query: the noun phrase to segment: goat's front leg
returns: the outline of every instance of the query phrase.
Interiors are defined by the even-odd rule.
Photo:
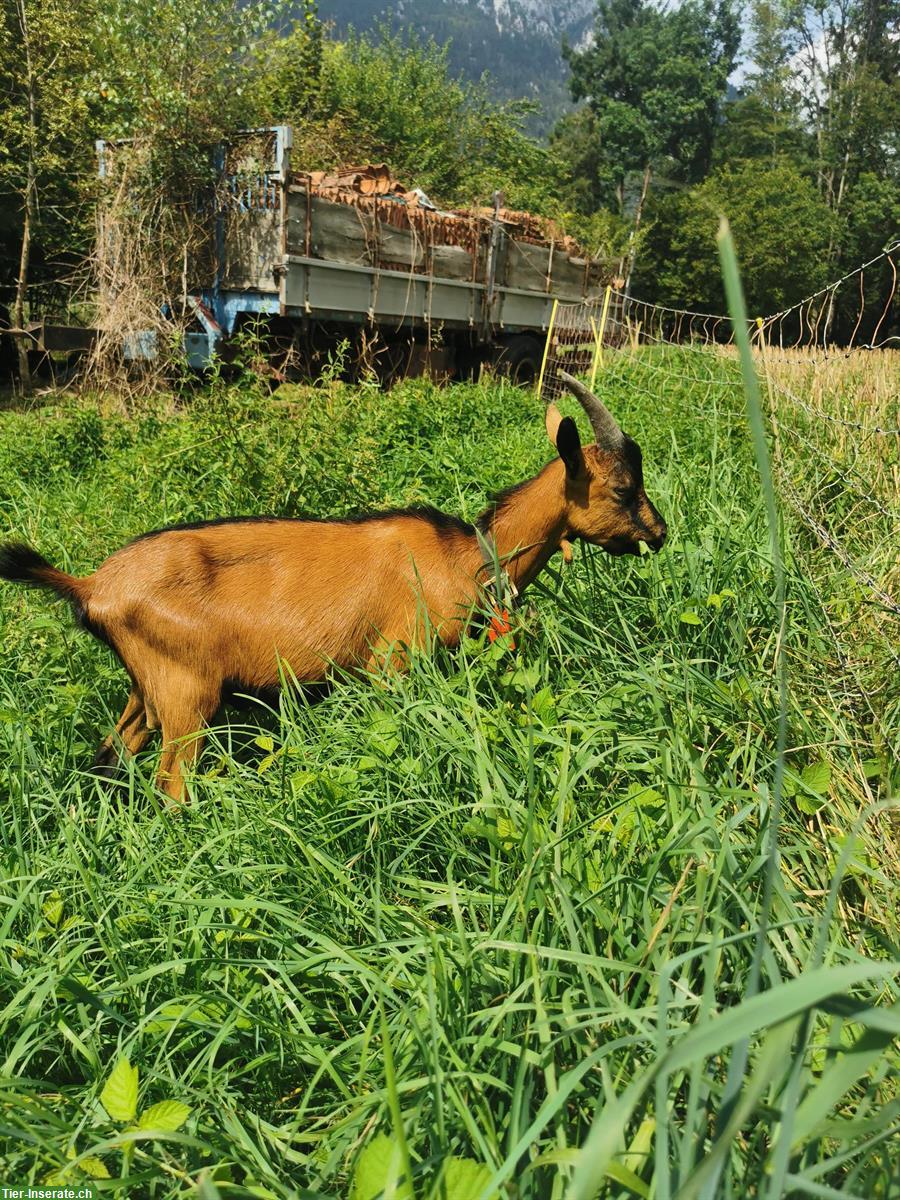
[[[138,688],[133,687],[122,713],[115,727],[115,732],[104,739],[97,751],[94,761],[95,773],[108,777],[114,775],[119,763],[119,746],[131,754],[135,754],[146,744],[151,732],[147,722],[147,714],[143,698]]]

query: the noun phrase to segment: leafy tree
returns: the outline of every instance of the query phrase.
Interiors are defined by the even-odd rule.
[[[178,184],[187,193],[209,167],[209,147],[235,131],[270,120],[270,95],[292,103],[307,85],[298,78],[302,71],[313,77],[317,71],[317,41],[307,35],[315,29],[315,18],[308,8],[300,23],[287,23],[288,0],[260,0],[238,5],[229,0],[102,0],[101,33],[106,50],[97,84],[105,103],[102,124],[104,136],[112,138],[140,137],[152,147],[145,166],[153,183],[169,189]],[[287,53],[282,52],[278,42],[286,27],[289,31]],[[298,63],[290,64],[289,53],[297,53]]]
[[[709,167],[716,123],[739,42],[738,22],[731,0],[690,0],[669,11],[643,0],[597,0],[593,43],[583,51],[563,50],[572,72],[571,85],[573,100],[587,100],[593,119],[590,123],[580,119],[580,135],[593,140],[599,143],[599,151],[593,153],[595,194],[606,193],[607,201],[624,210],[626,180],[634,171],[643,175],[641,200],[646,197],[653,169],[689,182],[700,178]]]
[[[816,177],[819,190],[835,213],[843,211],[848,189],[864,169],[896,176],[900,141],[900,41],[897,37],[900,5],[896,0],[801,0],[783,9],[782,39],[793,52],[791,63],[795,78],[796,100],[800,116],[812,132],[815,148]]]
[[[305,131],[301,132],[301,154],[310,165],[330,166],[341,160],[385,159],[403,180],[420,185],[437,199],[454,203],[487,202],[495,189],[503,188],[507,204],[545,211],[552,203],[563,170],[553,154],[523,133],[523,121],[529,107],[521,103],[499,104],[492,99],[486,81],[477,84],[451,77],[448,66],[448,47],[406,41],[382,26],[376,40],[352,34],[345,42],[325,44],[320,87]]]
[[[255,119],[258,124],[290,123],[299,125],[308,115],[319,89],[321,77],[323,35],[314,0],[303,0],[301,17],[295,18],[284,32],[272,30],[257,54],[259,60],[253,75],[248,81],[251,88],[255,85],[255,95],[251,94],[251,102],[256,114]]]
[[[85,133],[91,126],[92,109],[88,79],[93,48],[90,32],[96,11],[92,0],[5,0],[0,11],[0,164],[0,208],[4,218],[0,226],[0,282],[10,290],[12,325],[20,329],[25,325],[29,284],[34,274],[45,282],[72,268],[76,255],[86,248],[88,225],[84,214],[79,184],[93,159],[93,145]],[[31,390],[27,340],[17,337],[19,371],[24,391]]]
[[[793,60],[797,48],[787,29],[784,5],[778,0],[753,0],[750,11],[751,59],[744,81],[742,95],[724,104],[723,119],[715,139],[713,161],[715,166],[741,159],[767,159],[773,163],[785,154],[798,164],[810,167],[811,144],[809,132],[802,121],[800,99]]]
[[[723,105],[722,122],[717,132],[713,156],[713,168],[750,159],[773,165],[780,159],[788,158],[804,171],[811,173],[814,169],[813,147],[808,132],[797,122],[791,122],[789,114],[773,109],[759,92],[753,90]]]
[[[895,179],[881,176],[872,171],[862,171],[848,188],[843,212],[842,265],[849,269],[876,257],[885,246],[900,237],[900,187]],[[836,340],[844,342],[853,334],[857,343],[870,341],[881,318],[878,340],[900,334],[900,312],[896,300],[896,281],[890,261],[883,259],[862,273],[858,283],[840,289],[836,295],[837,308],[833,315],[833,334]],[[889,301],[895,297],[892,309]]]
[[[730,221],[740,261],[743,282],[750,310],[763,315],[784,308],[829,282],[827,250],[834,233],[835,218],[810,180],[784,158],[772,166],[762,167],[752,160],[719,169],[694,188],[656,202],[651,213],[653,223],[635,291],[676,307],[719,312],[726,311],[714,237],[721,213]]]

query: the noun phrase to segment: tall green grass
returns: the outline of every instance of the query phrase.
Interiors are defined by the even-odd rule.
[[[762,915],[779,720],[776,590],[768,528],[736,362],[676,351],[611,359],[603,396],[643,447],[648,490],[672,531],[663,554],[623,562],[582,547],[570,569],[552,565],[532,591],[510,645],[471,640],[458,652],[415,656],[407,676],[343,683],[317,704],[288,693],[277,711],[255,704],[224,719],[198,765],[191,804],[177,820],[161,810],[153,791],[154,750],[131,763],[119,788],[102,791],[85,766],[126,695],[124,672],[49,599],[4,585],[0,598],[0,755],[4,786],[0,825],[0,1135],[6,1176],[23,1182],[97,1175],[96,1188],[135,1197],[207,1196],[479,1198],[792,1196],[882,1198],[898,1195],[896,1056],[896,861],[889,804],[898,768],[866,701],[847,687],[828,614],[830,590],[799,529],[783,526],[788,620],[785,799],[756,996],[747,996]],[[536,471],[550,455],[534,396],[498,383],[442,389],[410,382],[386,394],[370,388],[282,389],[272,397],[223,383],[177,410],[167,400],[128,418],[76,401],[0,417],[0,534],[23,537],[65,568],[84,574],[131,535],[161,524],[229,513],[335,514],[425,500],[473,518],[491,491]],[[110,1114],[105,1083],[120,1058],[139,1068],[137,1096]],[[139,1121],[164,1099],[191,1109],[175,1130]],[[862,647],[858,665],[874,678],[888,669],[876,646]],[[746,1044],[746,1066],[728,1082],[733,1046]]]

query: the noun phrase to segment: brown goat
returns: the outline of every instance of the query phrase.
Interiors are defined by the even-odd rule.
[[[230,688],[250,690],[277,685],[282,662],[300,682],[323,681],[330,669],[369,669],[383,661],[402,663],[403,647],[421,644],[426,625],[447,645],[456,644],[480,601],[497,602],[490,592],[494,571],[487,549],[503,565],[516,592],[521,593],[557,551],[577,537],[615,554],[638,553],[640,540],[658,551],[666,538],[666,525],[644,492],[640,450],[583,384],[561,372],[591,419],[597,443],[582,449],[575,422],[550,405],[546,415],[547,434],[560,455],[535,476],[498,496],[474,526],[432,509],[410,509],[341,520],[314,521],[265,517],[224,519],[146,533],[110,556],[92,575],[80,579],[59,571],[26,545],[0,546],[0,578],[51,588],[72,602],[82,626],[112,647],[131,677],[132,690],[116,729],[99,747],[97,765],[111,767],[120,746],[134,754],[158,727],[164,743],[157,782],[174,801],[183,799],[185,767],[194,762],[202,743],[202,733]]]

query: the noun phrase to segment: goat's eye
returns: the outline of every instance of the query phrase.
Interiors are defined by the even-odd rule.
[[[614,490],[614,495],[619,499],[623,501],[629,501],[633,496],[633,489],[629,487],[616,487]]]

